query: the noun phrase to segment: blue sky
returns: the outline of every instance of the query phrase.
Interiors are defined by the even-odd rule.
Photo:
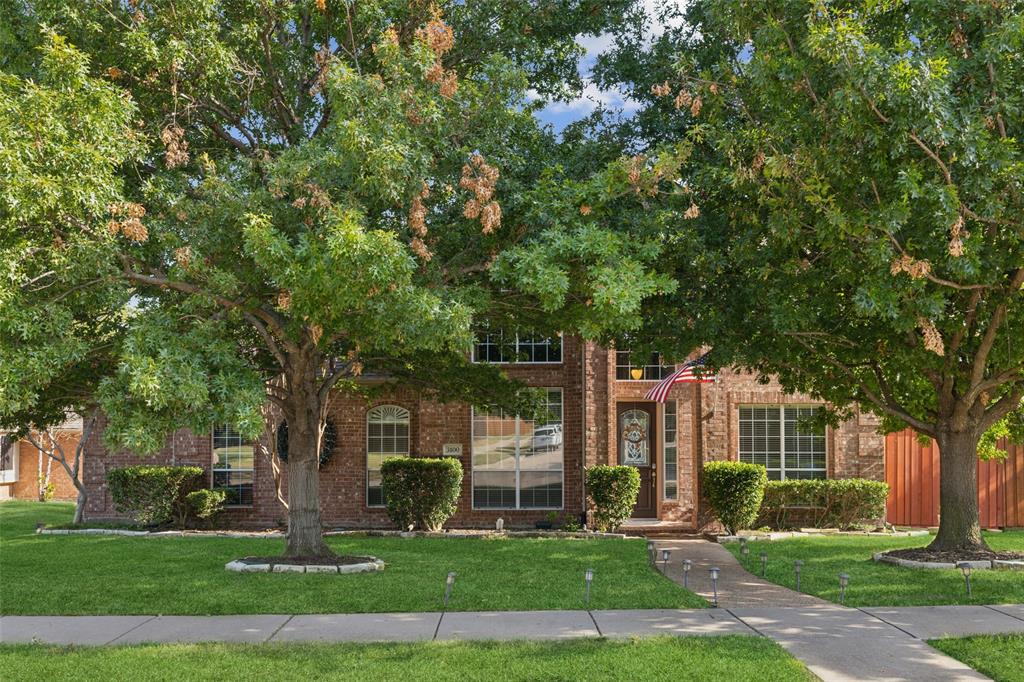
[[[612,35],[606,34],[597,36],[579,36],[576,41],[585,48],[586,54],[580,62],[579,71],[587,84],[580,98],[567,102],[552,102],[538,112],[537,118],[543,122],[550,124],[559,131],[573,121],[581,119],[592,112],[597,106],[602,105],[609,109],[620,111],[629,116],[639,105],[619,91],[599,90],[589,79],[590,71],[594,64],[598,55],[613,45]],[[685,5],[685,0],[643,0],[648,16],[653,17],[660,6],[667,4],[679,7]],[[663,30],[662,25],[648,27],[648,34],[652,37],[659,35]]]

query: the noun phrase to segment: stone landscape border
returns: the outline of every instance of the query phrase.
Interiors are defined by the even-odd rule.
[[[955,563],[951,562],[929,562],[906,559],[890,555],[884,552],[872,554],[874,562],[888,563],[906,568],[919,569],[955,569],[960,568],[962,564],[968,564],[971,569],[987,570],[991,569],[1002,570],[1024,570],[1024,560],[975,560]]]
[[[324,531],[323,536],[370,537],[435,538],[554,538],[643,540],[645,538],[618,533],[552,531],[525,530],[521,531],[478,531],[457,529],[450,531],[431,532],[425,531],[369,530],[346,530]],[[283,531],[270,531],[170,530],[156,531],[104,528],[78,528],[72,529],[52,528],[40,528],[35,532],[46,535],[108,535],[150,537],[208,537],[253,539],[257,538],[280,539],[287,537]]]
[[[225,565],[225,570],[243,573],[253,572],[270,573],[306,573],[329,574],[349,574],[375,572],[384,570],[386,564],[381,560],[374,557],[367,557],[370,561],[348,564],[336,564],[308,565],[281,563],[259,563],[237,560],[229,562]]]
[[[930,535],[929,530],[916,530],[885,532],[857,531],[824,530],[816,531],[783,531],[753,534],[749,535],[705,535],[708,539],[723,544],[737,543],[747,541],[774,541],[795,538],[819,537],[849,536],[879,538],[916,537]]]

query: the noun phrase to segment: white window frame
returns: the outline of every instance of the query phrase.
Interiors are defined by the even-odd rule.
[[[824,409],[824,405],[819,403],[768,403],[762,404],[753,403],[738,405],[736,414],[737,422],[737,460],[742,461],[740,433],[742,421],[742,409],[749,408],[755,409],[760,408],[779,410],[780,465],[778,469],[765,467],[769,473],[779,470],[780,480],[788,480],[787,471],[798,472],[821,472],[825,479],[829,478],[829,440],[827,427],[821,436],[823,444],[824,468],[808,468],[786,467],[786,458],[787,452],[785,443],[786,433],[786,409]]]
[[[391,404],[380,404],[367,410],[365,418],[366,425],[365,473],[364,500],[366,507],[375,509],[386,508],[386,502],[379,504],[370,504],[370,473],[369,458],[371,454],[379,454],[383,456],[382,463],[388,458],[397,457],[409,457],[411,449],[411,414],[409,410],[399,405]],[[387,420],[382,419],[379,423],[384,424],[404,425],[406,429],[406,447],[405,452],[371,453],[370,444],[370,421],[373,414],[385,411],[390,409],[393,413]]]
[[[470,436],[471,508],[475,511],[541,511],[564,510],[565,506],[565,444],[564,440],[565,428],[565,405],[564,401],[565,393],[561,387],[542,387],[547,391],[558,391],[561,396],[561,408],[560,423],[562,427],[563,440],[562,445],[562,465],[559,471],[561,480],[561,499],[558,507],[521,507],[520,490],[520,427],[522,420],[518,415],[514,417],[516,423],[515,428],[515,496],[516,504],[512,507],[504,507],[490,506],[480,507],[476,506],[475,485],[476,468],[474,464],[475,446],[476,441],[475,432],[475,423],[476,419],[475,408],[471,407],[470,412],[471,438]]]
[[[20,440],[8,433],[0,433],[0,436],[8,438],[12,441],[11,450],[11,454],[12,468],[8,469],[0,469],[0,484],[13,483],[18,482],[20,453]]]
[[[217,446],[215,433],[218,428],[225,427],[230,428],[237,433],[235,426],[231,424],[216,424],[210,433],[211,451],[210,482],[210,488],[216,490],[226,490],[226,488],[218,488],[214,485],[216,473],[225,471],[238,472],[251,472],[252,476],[252,499],[249,503],[225,504],[225,508],[250,508],[255,504],[256,486],[256,468],[255,439],[245,439],[240,436],[240,445],[252,444],[254,448],[253,453],[253,464],[251,469],[228,468],[218,467],[218,460],[216,457]]]
[[[679,501],[679,415],[676,400],[670,400],[664,403],[661,418],[662,478],[662,500],[667,501]],[[674,437],[671,444],[674,453],[675,476],[670,479],[668,473],[668,458],[669,442],[666,435],[669,409],[670,405],[675,424],[673,431]],[[675,493],[669,496],[668,487],[669,483],[673,483],[675,487]]]
[[[476,358],[476,352],[478,341],[474,338],[470,354],[472,363],[488,363],[498,365],[512,364],[519,365],[560,365],[564,363],[565,351],[563,334],[560,332],[548,338],[552,340],[556,338],[560,341],[560,360],[537,361],[531,360],[527,361],[511,360],[504,360],[496,362]],[[518,356],[521,342],[518,333],[515,337],[513,354]],[[492,333],[490,332],[480,332],[486,335],[500,336],[501,332]]]

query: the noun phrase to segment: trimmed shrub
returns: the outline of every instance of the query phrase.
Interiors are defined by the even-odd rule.
[[[631,515],[636,503],[640,486],[640,476],[636,467],[624,466],[597,465],[586,469],[586,485],[589,496],[594,506],[594,519],[597,530],[610,531],[614,530]]]
[[[858,526],[875,523],[884,518],[889,487],[886,483],[863,479],[812,479],[800,480],[772,481],[767,484],[759,518],[761,524],[777,529],[782,529],[797,525],[805,527],[850,529]]]
[[[208,521],[212,519],[223,510],[227,496],[227,493],[223,490],[213,490],[204,488],[190,492],[185,497],[189,509],[192,515],[199,519]]]
[[[134,520],[143,525],[161,525],[173,520],[182,527],[190,511],[186,499],[187,494],[201,486],[204,470],[199,466],[163,466],[139,465],[114,469],[106,474],[115,508],[120,512],[131,515]]]
[[[381,468],[383,493],[389,517],[402,531],[414,527],[429,531],[438,531],[456,511],[463,475],[461,462],[454,458],[423,458],[402,457],[385,460]]]
[[[738,530],[750,527],[756,519],[762,503],[767,477],[765,466],[735,461],[715,461],[706,463],[703,468],[703,492],[710,506],[729,534],[735,534]]]

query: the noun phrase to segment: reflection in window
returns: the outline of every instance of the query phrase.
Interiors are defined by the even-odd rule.
[[[505,336],[501,333],[478,333],[474,346],[473,355],[474,362],[506,363],[560,363],[562,359],[562,336],[518,335]]]
[[[253,440],[242,437],[232,425],[220,425],[213,429],[213,448],[212,485],[213,489],[226,491],[226,505],[247,506],[253,504],[254,456]]]
[[[546,409],[536,421],[507,415],[501,411],[487,412],[474,409],[472,414],[473,430],[472,452],[473,508],[546,509],[560,509],[563,505],[563,410],[561,389],[547,389]]]
[[[811,406],[746,406],[739,409],[740,427],[739,460],[765,466],[770,480],[826,478],[826,448],[824,431],[811,423],[817,416],[819,408]]]
[[[382,405],[372,408],[367,414],[367,506],[384,506],[381,472],[381,466],[386,459],[409,455],[409,411],[401,407],[392,405]]]
[[[663,432],[664,454],[664,487],[663,496],[665,500],[676,500],[678,495],[678,477],[677,420],[677,407],[675,401],[669,401],[665,403]]]
[[[650,381],[658,381],[666,377],[675,370],[675,366],[664,364],[660,353],[652,353],[644,365],[631,365],[631,353],[627,351],[616,351],[616,379],[623,381],[629,380]]]

